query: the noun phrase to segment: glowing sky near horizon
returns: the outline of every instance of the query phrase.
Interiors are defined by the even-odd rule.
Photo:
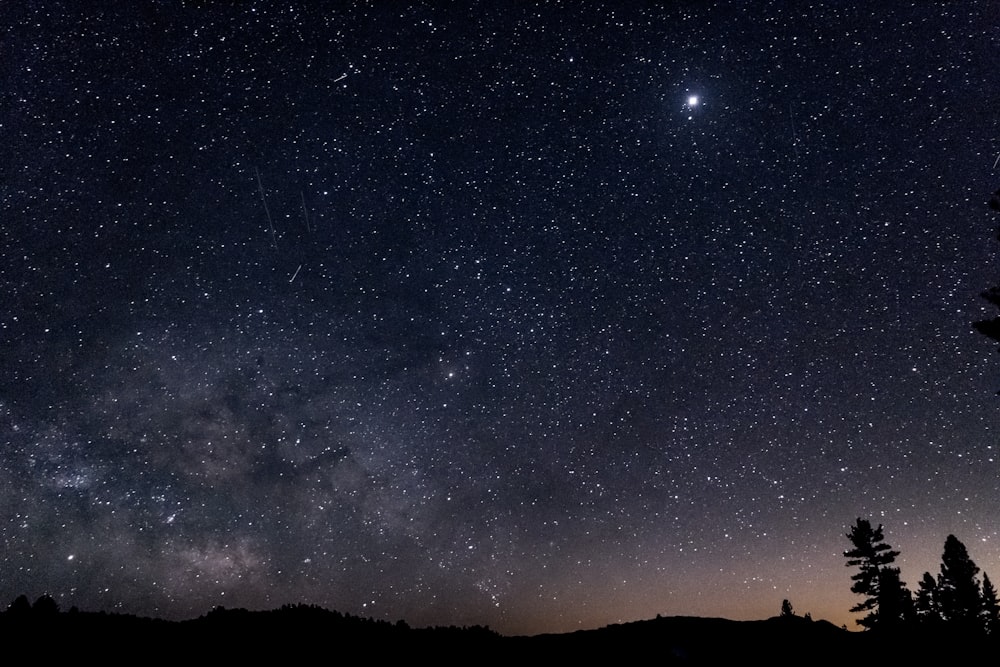
[[[301,601],[360,615],[426,624],[486,624],[505,633],[563,631],[664,614],[760,618],[777,614],[785,597],[801,612],[851,625],[845,532],[857,516],[883,523],[910,585],[937,566],[946,535],[958,535],[982,569],[1000,579],[997,517],[1000,358],[970,322],[990,315],[977,294],[1000,279],[988,195],[999,186],[995,70],[1000,41],[995,2],[890,2],[859,7],[794,3],[481,3],[463,13],[423,2],[321,7],[290,2],[170,3],[149,0],[88,11],[71,2],[5,3],[0,122],[6,148],[0,183],[0,567],[0,602],[50,592],[61,605],[185,619],[215,606],[265,608]]]

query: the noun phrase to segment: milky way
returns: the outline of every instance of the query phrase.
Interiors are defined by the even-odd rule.
[[[72,2],[21,2],[0,8],[0,130],[5,148],[0,167],[0,602],[50,592],[61,605],[187,619],[219,605],[264,608],[297,601],[414,624],[485,624],[506,633],[560,631],[669,614],[760,618],[777,614],[783,598],[816,617],[853,625],[845,532],[859,515],[882,523],[911,585],[938,563],[946,534],[958,535],[982,570],[1000,577],[997,518],[1000,363],[970,322],[990,315],[977,294],[999,280],[988,195],[1000,185],[996,73],[1000,19],[993,2],[747,3],[476,3],[466,11],[426,2],[320,7],[295,2],[191,3],[142,0],[95,11]]]

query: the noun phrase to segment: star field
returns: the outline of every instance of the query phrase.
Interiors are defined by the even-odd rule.
[[[430,3],[353,3],[337,8],[290,2],[204,3],[144,1],[95,10],[71,2],[21,3],[1,9],[0,128],[6,149],[0,172],[0,600],[51,593],[61,605],[187,619],[220,604],[262,609],[297,601],[414,624],[486,624],[506,634],[561,631],[671,614],[759,618],[776,615],[784,597],[799,611],[853,626],[844,533],[857,516],[883,523],[910,585],[937,564],[945,535],[956,534],[982,569],[999,577],[997,358],[989,342],[970,327],[987,312],[978,292],[997,282],[994,224],[984,202],[997,184],[997,8],[987,1],[881,3],[875,6],[787,3],[476,3],[466,11]]]

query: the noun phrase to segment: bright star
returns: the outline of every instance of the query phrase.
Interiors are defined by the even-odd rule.
[[[699,105],[699,97],[695,95],[692,95],[687,98],[687,103],[689,107],[693,107]]]

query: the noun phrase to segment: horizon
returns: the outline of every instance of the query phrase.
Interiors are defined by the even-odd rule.
[[[801,613],[856,631],[845,535],[858,516],[883,525],[911,590],[925,571],[936,573],[946,535],[959,536],[982,571],[1000,576],[997,519],[1000,366],[995,345],[971,326],[992,314],[979,294],[998,282],[997,216],[986,204],[1000,183],[993,80],[1000,36],[990,1],[802,7],[796,3],[474,3],[467,11],[411,2],[324,8],[263,0],[231,5],[142,1],[94,12],[62,2],[1,7],[5,91],[0,120],[10,155],[0,180],[0,378],[0,536],[5,544],[0,599],[51,594],[61,606],[175,618],[214,606],[269,609],[293,600],[363,617],[405,620],[415,626],[483,625],[507,635],[561,632],[674,615],[756,620],[777,615],[785,598]]]
[[[416,622],[404,616],[393,617],[390,613],[372,610],[366,614],[366,608],[351,610],[303,600],[287,600],[268,603],[235,604],[221,595],[215,603],[198,610],[193,608],[173,613],[169,609],[163,614],[161,610],[145,611],[140,608],[130,609],[120,604],[98,609],[80,608],[80,611],[118,613],[181,622],[199,618],[217,607],[255,611],[270,611],[285,605],[315,605],[321,608],[361,617],[394,622],[400,620],[406,621],[411,627],[432,627],[436,625],[487,626],[505,636],[526,636],[551,633],[558,634],[574,632],[578,630],[595,630],[611,625],[646,621],[661,616],[666,618],[674,617],[717,618],[735,621],[758,621],[780,616],[781,600],[787,599],[792,603],[795,615],[802,617],[809,615],[815,621],[825,621],[853,632],[861,632],[865,629],[856,622],[862,615],[848,610],[861,599],[850,591],[850,576],[855,570],[846,567],[846,559],[842,552],[838,557],[843,569],[844,580],[838,591],[838,601],[818,601],[814,594],[802,596],[806,604],[791,598],[781,598],[773,608],[760,604],[751,608],[759,611],[757,615],[747,607],[732,610],[732,615],[691,612],[702,607],[693,604],[687,612],[682,604],[673,608],[671,613],[657,612],[644,616],[604,616],[590,624],[583,619],[561,618],[554,625],[546,625],[544,621],[534,627],[549,628],[536,631],[505,630],[486,623],[478,623],[468,619],[452,622]],[[902,568],[902,583],[914,592],[917,587],[917,583],[924,572],[938,575],[944,541],[942,537],[940,546],[925,567],[915,569],[906,557],[907,549],[903,548],[896,564]],[[63,612],[68,611],[67,596],[44,591],[35,596],[21,592],[32,602],[42,595],[51,595]],[[900,549],[900,545],[891,540],[892,533],[887,530],[887,541],[893,548]],[[829,616],[814,612],[813,608],[832,610]],[[975,563],[976,549],[974,544],[969,550]]]
[[[410,623],[404,618],[390,619],[379,619],[352,614],[335,609],[301,603],[286,603],[274,607],[262,608],[228,607],[224,605],[217,605],[199,615],[176,619],[153,616],[141,616],[118,611],[83,609],[74,606],[69,609],[58,608],[46,609],[43,613],[47,616],[53,613],[63,614],[70,613],[121,615],[135,618],[172,623],[184,623],[204,619],[218,612],[239,612],[262,613],[280,612],[287,608],[306,607],[372,622],[387,623],[394,625],[405,623],[408,628],[419,630],[431,630],[444,627],[459,627],[463,629],[480,628],[495,632],[490,626],[475,625],[449,626],[416,626]],[[587,631],[600,630],[616,626],[670,619],[685,619],[718,620],[737,622],[762,622],[780,618],[784,615],[780,613],[764,618],[736,620],[723,617],[716,617],[681,615],[664,616],[659,614],[654,617],[619,621],[592,628],[579,628],[561,633],[538,633],[541,634],[572,634],[579,631]],[[0,614],[5,612],[18,613],[13,611],[23,598],[33,612],[40,605],[43,597],[58,605],[52,596],[44,594],[33,602],[26,595],[22,594],[8,605]],[[825,619],[814,618],[810,615],[793,612],[792,617],[811,622],[833,623]],[[501,637],[523,637],[540,635],[523,635],[505,634],[497,632]],[[849,627],[840,627],[844,630],[850,631]],[[24,607],[19,611],[24,612]]]

